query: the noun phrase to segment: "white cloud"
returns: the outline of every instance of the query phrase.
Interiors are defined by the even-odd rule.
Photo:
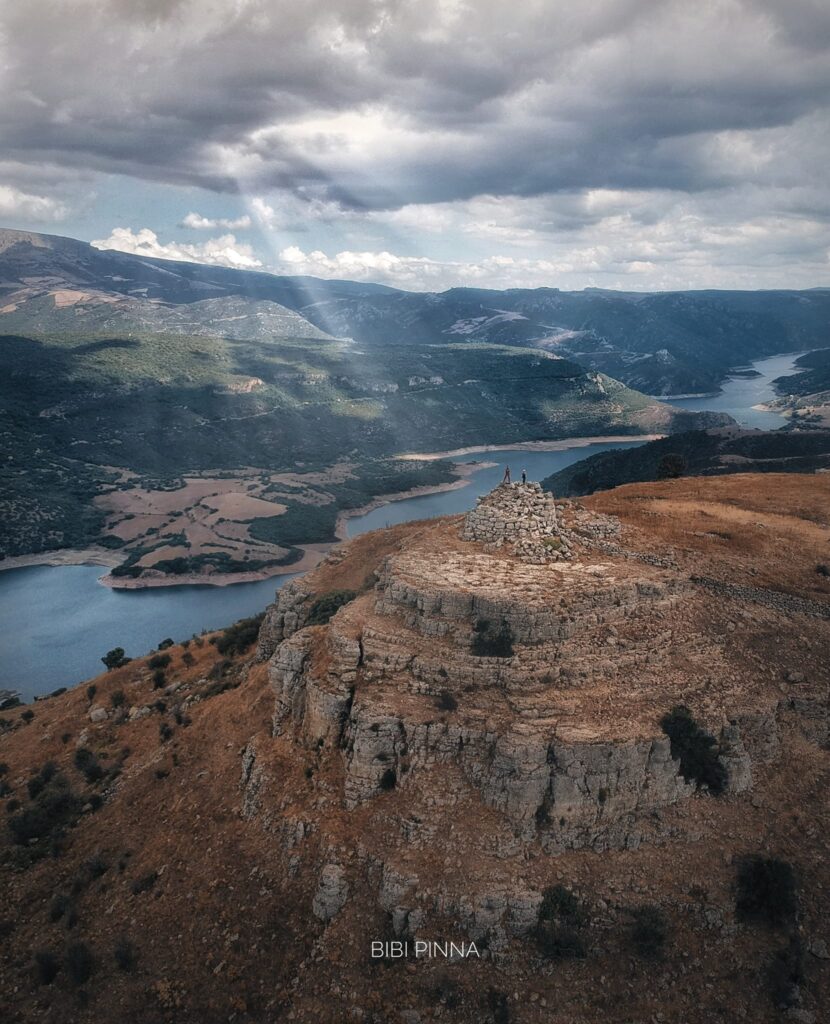
[[[146,227],[134,232],[130,228],[115,227],[107,239],[93,240],[91,244],[100,249],[112,249],[137,255],[196,262],[242,269],[257,269],[262,267],[262,263],[255,255],[252,246],[238,242],[232,234],[223,235],[198,244],[173,243],[165,244],[160,242],[155,232]]]
[[[180,226],[197,230],[213,230],[220,229],[230,231],[247,229],[251,227],[251,218],[248,214],[235,218],[210,218],[195,212],[189,212],[181,221]]]
[[[28,193],[10,186],[0,185],[0,217],[5,219],[24,220],[32,220],[42,222],[54,222],[59,221],[65,217],[68,211],[64,204],[50,197]]]

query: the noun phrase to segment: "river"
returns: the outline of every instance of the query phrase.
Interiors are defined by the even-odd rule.
[[[129,656],[139,656],[155,648],[167,636],[179,641],[205,629],[215,629],[262,611],[292,575],[224,587],[187,586],[134,590],[115,590],[99,585],[101,566],[30,566],[0,572],[0,688],[18,691],[25,700],[94,676],[102,670],[100,657],[115,646],[123,647]],[[475,498],[500,482],[505,464],[510,464],[514,479],[526,468],[529,479],[539,480],[587,456],[614,448],[632,447],[641,442],[596,443],[563,451],[535,452],[512,450],[455,457],[456,462],[498,464],[473,472],[468,487],[398,500],[347,521],[350,536],[406,521],[462,512],[475,505]],[[733,377],[724,383],[722,392],[715,397],[675,400],[672,404],[693,410],[710,409],[729,412],[743,425],[771,429],[784,424],[781,416],[751,408],[774,397],[771,380],[794,370],[795,354],[757,361],[753,366],[761,375],[753,378]]]

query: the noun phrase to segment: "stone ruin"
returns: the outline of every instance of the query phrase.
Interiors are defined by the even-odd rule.
[[[478,498],[476,507],[466,515],[461,535],[464,540],[481,542],[494,551],[509,545],[508,551],[523,561],[538,564],[571,558],[571,540],[560,524],[554,496],[543,491],[539,482],[523,483],[503,483],[488,494]]]

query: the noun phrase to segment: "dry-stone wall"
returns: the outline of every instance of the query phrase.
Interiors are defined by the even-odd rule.
[[[467,514],[462,532],[463,539],[480,542],[497,549],[506,544],[511,545],[512,553],[524,560],[537,564],[571,557],[571,543],[560,529],[554,496],[541,490],[540,483],[504,483],[485,496],[479,497],[476,508]]]

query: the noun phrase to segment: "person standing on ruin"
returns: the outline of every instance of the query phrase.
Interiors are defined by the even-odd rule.
[[[504,474],[502,484],[510,484],[511,482],[510,469],[509,465],[506,465]]]
[[[522,483],[523,485],[527,483],[527,476],[526,471],[527,470],[523,469],[521,475]]]

